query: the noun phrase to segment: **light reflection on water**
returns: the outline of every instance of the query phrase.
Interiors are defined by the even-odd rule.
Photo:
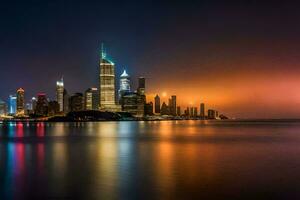
[[[294,123],[266,122],[262,123],[236,122],[178,121],[166,121],[162,122],[127,122],[73,123],[0,123],[0,199],[48,198],[91,199],[139,199],[143,198],[156,199],[171,199],[202,198],[207,199],[218,198],[222,199],[235,198],[249,199],[266,198],[279,199],[300,197],[298,189],[300,185],[300,134],[300,123]]]

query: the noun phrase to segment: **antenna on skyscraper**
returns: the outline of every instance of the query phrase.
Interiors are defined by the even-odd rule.
[[[104,48],[104,44],[102,41],[101,46],[101,56],[102,60],[104,58],[106,58],[106,52]]]

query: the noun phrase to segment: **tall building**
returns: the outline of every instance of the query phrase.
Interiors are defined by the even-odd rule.
[[[144,95],[140,95],[137,93],[131,92],[127,92],[129,93],[126,93],[122,96],[121,101],[122,111],[128,112],[132,114],[133,116],[138,117],[143,117],[145,113],[145,100]]]
[[[160,98],[157,94],[155,97],[155,113],[160,113],[161,112],[160,109],[161,105],[160,104]]]
[[[17,91],[17,115],[24,115],[25,113],[25,92],[23,88],[19,88]]]
[[[70,97],[69,104],[70,109],[69,107],[69,109],[71,112],[74,111],[80,111],[84,110],[83,107],[83,94],[81,93],[76,93]]]
[[[6,115],[7,113],[7,106],[5,102],[0,99],[0,117],[2,115]]]
[[[176,111],[177,116],[181,116],[181,107],[179,106],[177,106],[177,113]]]
[[[145,95],[145,78],[143,77],[139,77],[138,80],[138,86],[137,90],[138,94],[143,95]]]
[[[98,110],[98,101],[99,103],[98,96],[98,89],[96,88],[90,88],[85,91],[85,97],[84,106],[85,110]]]
[[[70,98],[68,94],[66,89],[64,89],[63,98],[63,110],[64,114],[67,114],[69,111],[69,98]]]
[[[119,101],[120,101],[122,96],[127,92],[130,92],[130,77],[127,73],[126,70],[124,70],[120,77],[120,81],[119,96]]]
[[[48,114],[48,101],[45,93],[38,93],[37,98],[36,106],[35,110],[35,114],[41,116],[47,116]]]
[[[166,103],[164,102],[163,102],[161,108],[160,112],[161,110],[161,115],[169,115],[169,109]]]
[[[174,95],[172,95],[170,99],[169,104],[170,115],[176,116],[176,106],[177,108],[176,103],[176,96]]]
[[[63,112],[64,108],[64,104],[63,106],[64,100],[64,85],[63,78],[61,78],[61,80],[56,82],[56,100],[59,105],[59,112]]]
[[[15,115],[17,110],[17,99],[16,95],[10,95],[9,98],[9,111],[8,111],[10,115]]]
[[[185,111],[185,116],[189,117],[190,115],[190,108],[188,106]]]
[[[153,115],[153,103],[151,102],[147,103],[145,105],[145,115]]]
[[[31,102],[31,107],[32,111],[35,111],[37,102],[37,99],[34,97],[32,97]]]
[[[197,117],[198,115],[198,111],[197,107],[194,107],[193,110],[193,117]]]
[[[216,119],[216,111],[211,109],[209,109],[208,112],[208,119]]]
[[[116,83],[115,78],[115,66],[113,62],[109,60],[106,56],[106,54],[102,44],[102,48],[100,62],[99,85],[99,91],[100,89],[99,96],[99,105],[101,110],[112,111],[120,111],[120,106],[116,105],[115,84]]]
[[[60,104],[56,101],[49,101],[48,106],[48,116],[53,116],[59,113],[61,113],[60,108]]]
[[[200,118],[203,119],[205,118],[205,105],[206,104],[202,103],[200,105]]]

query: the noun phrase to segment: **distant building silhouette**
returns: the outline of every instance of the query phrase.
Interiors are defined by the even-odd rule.
[[[160,102],[160,98],[157,94],[155,97],[155,113],[160,113],[161,112],[160,109],[160,105],[161,107]]]
[[[205,105],[206,104],[202,103],[200,105],[200,118],[203,119],[205,118]]]
[[[169,109],[166,103],[164,102],[163,101],[161,108],[161,115],[169,115]]]
[[[138,80],[138,84],[137,93],[141,95],[145,95],[145,78],[143,77],[139,77]]]
[[[179,106],[177,106],[177,111],[176,112],[177,116],[181,116],[181,107]]]
[[[48,116],[54,116],[59,113],[61,113],[60,108],[60,104],[56,101],[49,101],[48,106]]]
[[[145,105],[145,115],[153,115],[153,103],[151,102],[147,103]]]
[[[191,116],[196,117],[198,116],[198,111],[197,107],[194,107],[193,110],[193,115]]]
[[[37,97],[37,101],[36,105],[35,114],[41,116],[47,116],[48,114],[48,101],[46,97],[46,94],[44,93],[38,93]]]
[[[176,107],[177,109],[176,102],[176,96],[174,95],[173,94],[169,100],[169,109],[170,115],[176,116]]]
[[[63,110],[64,114],[67,114],[69,111],[69,105],[70,97],[66,89],[64,89],[63,98],[63,106],[64,104]]]
[[[84,110],[83,105],[83,94],[81,93],[76,93],[70,97],[69,104],[70,109],[68,110],[73,111],[80,111]]]
[[[208,112],[208,119],[216,119],[217,115],[217,112],[215,110],[209,109]]]

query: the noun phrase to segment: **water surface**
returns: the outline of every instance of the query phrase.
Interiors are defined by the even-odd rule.
[[[300,122],[233,122],[195,121],[162,121],[160,122],[102,122],[80,123],[4,123],[0,124],[0,199],[188,199],[298,199],[300,195]]]

